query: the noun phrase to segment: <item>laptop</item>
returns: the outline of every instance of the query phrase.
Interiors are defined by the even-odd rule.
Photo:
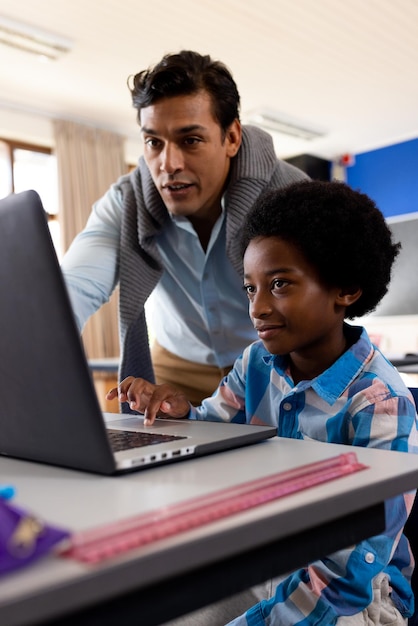
[[[107,475],[137,470],[242,446],[264,440],[277,434],[275,427],[186,420],[157,419],[153,427],[144,427],[141,415],[102,413],[53,244],[51,239],[44,209],[37,193],[31,190],[9,196],[0,202],[0,454],[17,458]],[[118,444],[110,443],[113,438],[119,439]]]

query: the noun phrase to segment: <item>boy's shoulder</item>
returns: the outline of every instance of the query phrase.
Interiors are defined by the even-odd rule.
[[[361,387],[369,388],[368,395],[390,398],[397,397],[409,397],[409,389],[398,370],[380,350],[376,346],[372,346],[372,351],[370,359],[365,363],[358,379],[353,381],[352,387],[353,389]]]

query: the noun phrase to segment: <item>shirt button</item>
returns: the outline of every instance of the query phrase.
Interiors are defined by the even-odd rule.
[[[375,559],[375,555],[374,557],[373,553],[368,552],[365,556],[365,561],[370,564],[373,563],[374,563]]]
[[[285,402],[283,405],[283,409],[286,411],[290,411],[292,408],[292,404],[288,402]]]

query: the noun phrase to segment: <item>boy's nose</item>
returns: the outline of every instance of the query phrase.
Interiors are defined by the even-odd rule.
[[[273,309],[271,305],[270,294],[264,294],[261,292],[257,292],[254,296],[250,303],[249,311],[252,318],[256,318],[260,319],[270,315]]]

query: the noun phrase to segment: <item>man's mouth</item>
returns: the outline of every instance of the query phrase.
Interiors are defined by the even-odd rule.
[[[184,189],[186,189],[192,186],[190,183],[170,183],[163,185],[163,190],[168,190],[172,192],[180,191]]]

